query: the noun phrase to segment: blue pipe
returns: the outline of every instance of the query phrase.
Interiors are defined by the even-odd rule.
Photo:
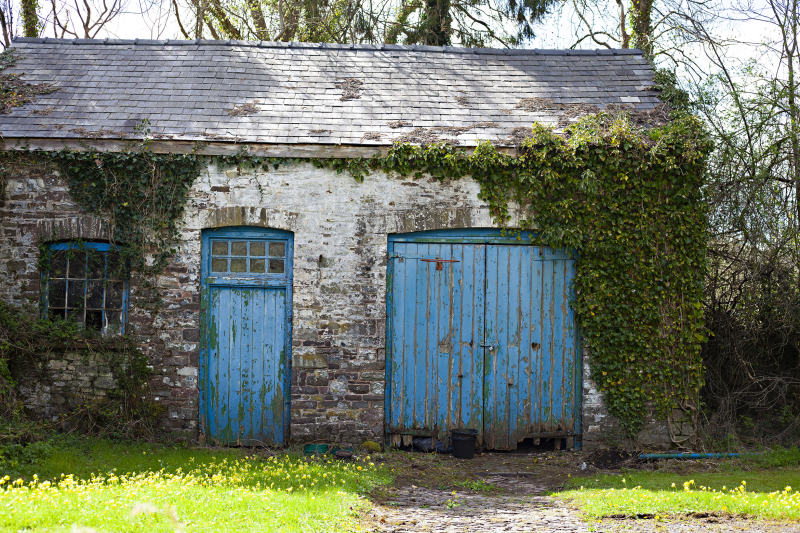
[[[641,454],[637,457],[640,459],[694,459],[717,458],[724,458],[739,457],[740,453],[659,453],[652,454]]]

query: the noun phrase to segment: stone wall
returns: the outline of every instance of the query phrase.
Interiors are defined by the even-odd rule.
[[[27,414],[32,417],[50,419],[67,412],[83,404],[93,402],[105,398],[111,390],[115,389],[117,384],[107,363],[98,356],[70,352],[54,355],[40,365],[27,369],[20,381],[18,389]]]
[[[445,183],[428,179],[400,179],[376,171],[359,184],[349,174],[339,174],[307,164],[295,164],[266,172],[241,173],[235,169],[210,168],[193,186],[184,223],[182,248],[176,262],[186,269],[193,282],[173,290],[198,292],[202,229],[241,225],[289,230],[294,233],[293,337],[291,415],[291,437],[300,440],[320,440],[351,444],[383,439],[385,366],[386,280],[388,234],[439,229],[494,226],[487,208],[477,198],[479,185],[471,179]],[[182,329],[176,324],[169,342],[181,341]],[[175,283],[170,276],[161,286]]]
[[[192,438],[199,437],[198,380],[200,326],[200,273],[202,229],[232,226],[258,226],[294,232],[293,348],[290,433],[293,439],[358,444],[366,440],[382,440],[384,415],[387,240],[388,234],[452,228],[494,227],[488,208],[477,199],[479,184],[469,179],[443,183],[430,179],[413,180],[374,172],[360,184],[348,175],[299,163],[266,172],[209,167],[190,188],[177,255],[157,281],[165,303],[157,317],[142,308],[135,278],[132,282],[128,324],[154,368],[150,386],[154,400],[167,409],[161,427],[170,432]],[[51,169],[27,169],[9,181],[5,206],[0,209],[0,298],[13,302],[39,301],[38,242],[68,239],[108,240],[108,231],[101,221],[82,213],[69,197],[65,185]],[[584,446],[590,447],[614,437],[615,424],[606,414],[601,395],[589,379],[585,361],[583,400]]]
[[[583,432],[582,441],[583,449],[587,451],[618,447],[628,449],[665,451],[674,448],[679,444],[688,444],[695,431],[695,427],[691,420],[682,410],[674,409],[670,421],[657,419],[654,409],[650,409],[643,426],[634,443],[626,437],[617,419],[609,414],[604,401],[603,395],[590,376],[589,357],[588,351],[584,347],[583,366],[583,403],[582,416]]]

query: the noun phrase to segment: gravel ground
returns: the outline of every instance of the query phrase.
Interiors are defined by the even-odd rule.
[[[520,533],[525,532],[550,533],[590,533],[587,524],[578,518],[577,512],[548,497],[532,495],[544,492],[546,487],[533,485],[524,481],[492,478],[487,478],[486,482],[514,486],[517,491],[514,495],[491,495],[451,492],[414,486],[395,490],[390,493],[389,498],[383,505],[375,505],[366,520],[372,531],[399,533],[425,532],[436,533],[463,532],[467,533],[490,532]]]
[[[662,520],[605,519],[587,522],[581,519],[578,510],[557,499],[545,496],[547,492],[565,481],[567,474],[581,475],[582,456],[570,454],[541,456],[516,454],[487,454],[473,461],[459,461],[451,458],[406,454],[395,456],[392,467],[397,467],[399,475],[394,487],[384,489],[373,498],[373,508],[364,519],[364,526],[370,531],[385,533],[462,533],[494,532],[517,533],[735,533],[800,533],[800,522],[756,521],[727,516],[693,516]],[[456,483],[463,479],[481,479],[498,490],[477,492],[460,488]]]

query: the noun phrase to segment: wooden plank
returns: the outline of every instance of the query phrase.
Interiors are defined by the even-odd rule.
[[[553,351],[553,301],[553,291],[552,287],[553,273],[553,262],[545,259],[542,266],[542,289],[541,322],[542,337],[540,383],[540,396],[542,400],[541,415],[539,421],[541,431],[549,431],[551,420],[552,399]]]
[[[233,155],[244,151],[253,156],[297,158],[368,158],[374,155],[386,156],[392,146],[359,146],[355,145],[248,143],[226,141],[182,140],[165,140],[151,139],[148,145],[148,150],[154,153],[163,153],[209,155]],[[114,139],[39,138],[24,138],[8,137],[0,141],[0,146],[4,150],[28,150],[59,151],[65,149],[80,151],[91,150],[117,152],[140,149],[141,141]],[[519,155],[515,148],[497,148],[498,152],[510,155]],[[469,156],[475,148],[465,148],[464,156]]]

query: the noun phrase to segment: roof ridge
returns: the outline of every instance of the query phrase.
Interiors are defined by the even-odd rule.
[[[86,45],[140,45],[187,46],[191,45],[204,46],[217,46],[246,47],[272,49],[314,49],[333,50],[433,52],[465,54],[529,55],[643,55],[640,49],[604,49],[586,50],[552,49],[514,49],[492,48],[470,48],[446,46],[397,45],[317,43],[261,41],[221,40],[186,40],[170,39],[162,40],[140,39],[70,39],[15,37],[12,42],[23,44],[63,44]]]

